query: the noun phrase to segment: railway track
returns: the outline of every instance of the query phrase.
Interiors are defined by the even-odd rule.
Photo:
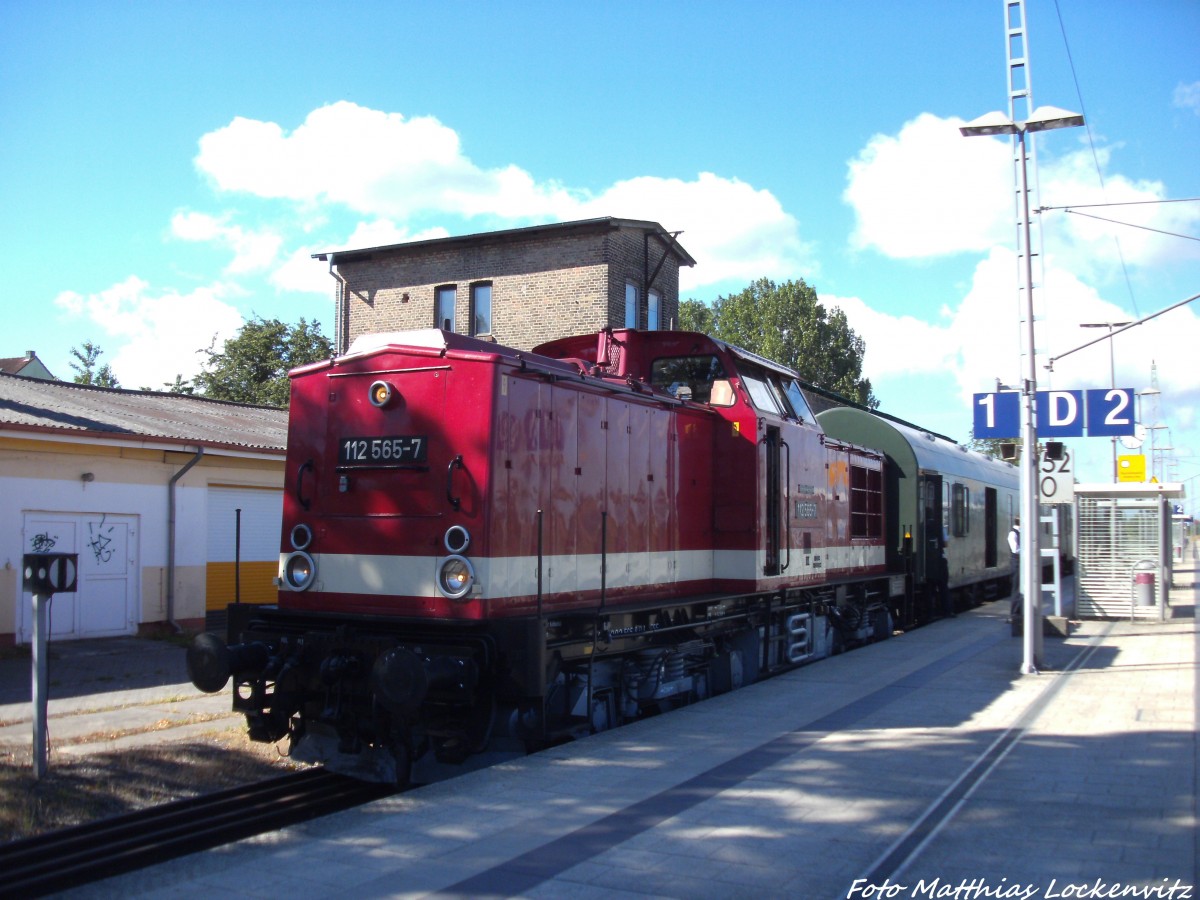
[[[258,783],[209,794],[50,833],[0,846],[1,896],[27,897],[60,891],[360,805],[395,792],[391,786],[369,783],[314,769]]]

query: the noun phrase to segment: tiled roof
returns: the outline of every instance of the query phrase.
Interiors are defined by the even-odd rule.
[[[57,433],[82,433],[102,438],[146,438],[211,447],[240,448],[282,454],[286,451],[287,410],[270,407],[244,405],[179,394],[113,389],[29,378],[0,373],[0,430],[47,431]]]

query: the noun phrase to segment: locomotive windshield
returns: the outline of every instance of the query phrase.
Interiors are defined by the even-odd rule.
[[[728,378],[718,357],[714,355],[694,356],[668,357],[655,359],[651,365],[651,382],[654,387],[681,399],[688,399],[702,403],[710,403],[714,382]]]

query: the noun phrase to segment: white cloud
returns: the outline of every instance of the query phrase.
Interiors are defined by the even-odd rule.
[[[385,223],[403,222],[419,214],[458,218],[489,217],[521,224],[531,221],[558,221],[607,216],[656,220],[669,230],[684,230],[681,241],[699,264],[680,275],[685,290],[731,278],[782,277],[814,269],[812,249],[800,236],[798,224],[771,193],[738,180],[703,172],[691,181],[644,176],[619,182],[597,192],[537,180],[514,164],[494,169],[480,169],[463,153],[457,132],[431,117],[410,118],[341,102],[314,110],[299,127],[288,133],[278,124],[241,118],[202,137],[196,163],[219,190],[299,202],[318,212],[323,204],[339,205],[370,218],[343,247],[373,246],[420,238],[405,235],[405,227],[392,225],[398,235],[381,239],[370,232]],[[297,273],[300,251],[294,251],[274,279],[277,285],[312,283]],[[180,222],[181,237],[190,227],[203,234],[200,223]],[[210,227],[215,236],[230,240],[216,219]]]
[[[925,112],[904,125],[897,136],[877,134],[849,164],[848,183],[843,198],[856,212],[856,226],[850,244],[859,249],[872,248],[891,258],[917,259],[963,252],[984,252],[1011,237],[1013,213],[1011,198],[1011,153],[1006,143],[995,139],[963,138],[957,129],[964,122],[958,118],[942,119]],[[1009,190],[997,189],[1006,178]]]
[[[1012,150],[1008,138],[963,138],[958,130],[963,120],[923,114],[905,124],[897,135],[875,135],[850,164],[844,199],[856,212],[856,227],[850,242],[856,249],[872,249],[896,259],[924,259],[964,252],[986,253],[994,246],[1012,246],[1015,240],[1016,215]],[[1111,148],[1069,150],[1069,137],[1056,136],[1058,155],[1041,153],[1036,170],[1030,165],[1032,207],[1088,207],[1108,203],[1104,208],[1080,208],[1069,214],[1055,210],[1044,212],[1041,231],[1047,254],[1058,256],[1058,264],[1100,280],[1120,275],[1120,266],[1156,266],[1200,258],[1200,246],[1174,236],[1195,233],[1200,226],[1200,206],[1162,202],[1168,194],[1163,183],[1110,174]]]
[[[511,218],[556,216],[574,203],[567,192],[552,184],[540,185],[516,166],[488,170],[477,167],[463,154],[457,133],[431,116],[407,118],[398,113],[386,113],[343,101],[315,109],[297,129],[288,133],[278,124],[237,117],[227,126],[203,136],[195,163],[220,190],[243,192],[266,198],[337,203],[363,214],[406,217],[425,212],[449,213],[469,217],[489,213]]]
[[[386,219],[378,219],[368,222],[359,223],[350,237],[334,246],[302,247],[293,252],[284,263],[271,274],[270,282],[280,290],[333,296],[334,285],[326,264],[312,258],[314,253],[340,249],[362,249],[392,245],[397,243],[433,239],[448,236],[445,228],[428,229],[415,233]]]
[[[1175,89],[1173,96],[1173,105],[1182,109],[1188,109],[1200,116],[1200,81],[1187,84],[1179,84]]]
[[[85,296],[72,292],[64,292],[55,299],[55,304],[70,315],[89,319],[117,344],[115,352],[107,360],[122,386],[160,388],[162,384],[173,382],[177,373],[189,380],[199,372],[204,361],[199,351],[215,337],[218,348],[242,327],[242,315],[228,300],[238,292],[222,283],[199,288],[187,294],[172,292],[156,293],[140,278],[131,276],[103,291]],[[98,341],[102,348],[108,350],[107,342]]]
[[[226,224],[225,220],[197,212],[176,213],[172,218],[171,231],[177,237],[186,241],[217,243],[233,251],[234,257],[225,270],[233,274],[261,271],[267,268],[275,261],[283,242],[282,236],[266,231],[249,231],[238,226]]]
[[[683,291],[733,278],[792,277],[803,272],[811,273],[815,266],[812,246],[801,239],[797,222],[769,191],[757,189],[737,179],[722,178],[712,173],[702,173],[693,181],[645,176],[618,182],[581,207],[580,214],[587,217],[608,215],[656,221],[669,231],[683,230],[679,241],[697,261],[696,267],[680,269],[680,283]]]
[[[851,327],[865,342],[864,374],[873,380],[918,374],[934,375],[948,371],[957,360],[956,346],[951,340],[951,328],[906,315],[894,316],[874,309],[858,297],[847,298],[830,295],[819,295],[820,302],[827,308],[840,308],[846,315]]]

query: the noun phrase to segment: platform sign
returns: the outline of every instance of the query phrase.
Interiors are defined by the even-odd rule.
[[[1092,436],[1126,436],[1135,434],[1135,392],[1131,389],[1113,389],[1087,390],[1088,424],[1088,433]]]
[[[974,412],[973,435],[975,439],[997,439],[1017,437],[1020,431],[1020,395],[1016,392],[998,392],[974,395]]]
[[[1036,426],[1039,437],[1053,438],[1072,437],[1081,437],[1084,432],[1084,391],[1039,391],[1037,395]]]
[[[1064,448],[1059,458],[1052,458],[1048,451],[1044,451],[1039,461],[1039,470],[1038,477],[1041,502],[1045,504],[1074,503],[1074,469],[1072,455],[1068,449]]]
[[[1129,389],[1038,391],[1036,395],[1036,427],[1039,437],[1056,438],[1088,436],[1125,436],[1135,434],[1134,407],[1134,391]],[[976,439],[1013,439],[1020,435],[1020,393],[1013,391],[975,394],[973,400],[973,434]]]

